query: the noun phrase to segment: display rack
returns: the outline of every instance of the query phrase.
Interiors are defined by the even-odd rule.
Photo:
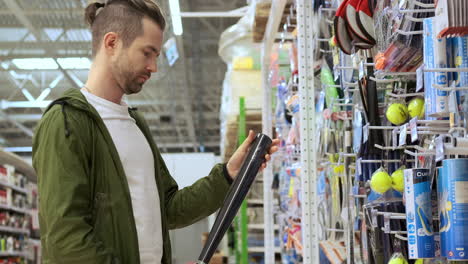
[[[32,242],[31,237],[38,234],[38,227],[32,222],[37,221],[37,188],[35,184],[37,179],[36,175],[33,168],[21,158],[11,153],[0,150],[0,164],[2,168],[0,179],[0,188],[2,192],[0,200],[0,241],[1,239],[0,259],[8,259],[13,263],[21,263],[18,261],[33,261],[30,263],[35,263],[39,258],[40,244],[37,239]]]
[[[443,196],[465,188],[458,175],[455,179],[456,169],[446,165],[450,163],[459,164],[457,169],[465,172],[464,160],[468,155],[466,140],[467,95],[458,92],[466,90],[468,78],[467,69],[468,57],[467,44],[466,31],[450,38],[441,37],[435,24],[443,18],[445,6],[451,1],[410,1],[397,2],[374,1],[372,5],[354,6],[363,1],[322,1],[323,6],[317,6],[313,16],[319,18],[320,29],[315,31],[319,36],[315,38],[313,52],[320,55],[313,60],[321,59],[321,87],[316,94],[316,114],[320,119],[315,135],[322,143],[311,146],[317,149],[317,170],[313,178],[324,182],[312,188],[331,188],[323,191],[326,195],[309,197],[322,205],[318,234],[322,261],[356,263],[413,263],[418,259],[428,259],[424,263],[443,263],[468,260],[462,246],[452,246],[461,243],[456,233],[467,232],[465,220],[451,210],[460,210],[466,204],[460,200],[452,207],[453,200]],[[370,14],[373,25],[364,25],[362,16]],[[468,10],[460,6],[457,10],[466,15]],[[354,23],[352,14],[357,12],[358,23]],[[373,45],[368,37],[372,35],[375,39]],[[421,115],[421,104],[426,113]]]
[[[272,135],[273,131],[272,126],[273,122],[271,76],[271,65],[272,47],[275,42],[285,43],[291,41],[298,41],[299,78],[298,82],[301,108],[300,113],[301,139],[299,152],[301,167],[300,189],[302,202],[301,231],[302,241],[296,241],[301,244],[303,255],[303,263],[318,263],[318,242],[316,234],[317,213],[315,199],[315,147],[315,130],[313,58],[313,38],[312,3],[308,1],[272,1],[269,18],[265,35],[262,45],[262,88],[264,92],[263,116],[264,133]],[[273,194],[271,190],[274,166],[270,166],[265,172],[264,194],[265,214],[265,263],[274,263],[273,255],[275,251],[271,245],[273,238],[273,219],[275,219],[273,211]],[[290,33],[291,28],[297,32],[297,37]],[[287,3],[289,6],[289,13],[284,12]],[[287,79],[292,77],[287,75]]]

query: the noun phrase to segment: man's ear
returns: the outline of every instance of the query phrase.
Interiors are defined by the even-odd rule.
[[[109,32],[104,36],[103,41],[104,49],[107,55],[114,55],[119,47],[120,43],[120,39],[118,34],[114,32]]]

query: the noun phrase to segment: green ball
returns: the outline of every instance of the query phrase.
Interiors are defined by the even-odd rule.
[[[407,260],[403,258],[397,257],[399,258],[393,258],[387,263],[390,264],[408,264]]]
[[[405,123],[409,116],[407,107],[403,104],[399,103],[392,103],[388,108],[386,112],[386,116],[389,121],[393,124],[396,125],[400,125],[404,123]]]
[[[389,190],[392,186],[392,179],[389,174],[385,171],[378,171],[373,174],[371,180],[370,185],[372,190],[380,194],[382,194]]]
[[[415,262],[415,264],[423,264],[424,262],[424,260],[422,259],[417,259]]]
[[[413,98],[408,104],[408,111],[411,118],[413,118],[417,116],[420,120],[421,119],[424,117],[424,109],[425,103],[423,98],[417,97],[418,98]]]
[[[403,192],[404,190],[404,171],[401,169],[399,169],[394,172],[393,172],[391,176],[392,180],[392,185],[393,189],[398,190],[396,191]]]

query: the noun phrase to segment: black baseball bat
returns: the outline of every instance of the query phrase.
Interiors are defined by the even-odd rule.
[[[205,244],[198,259],[198,263],[203,264],[208,264],[224,235],[231,224],[250,188],[263,162],[265,162],[265,156],[273,141],[267,136],[263,134],[258,134],[254,140],[237,176],[231,186],[226,197]]]

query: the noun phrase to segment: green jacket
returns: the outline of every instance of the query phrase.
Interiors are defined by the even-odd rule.
[[[39,206],[39,218],[41,234],[43,264],[65,263],[70,264],[109,264],[113,263],[132,264],[140,264],[138,242],[128,183],[116,148],[104,123],[95,109],[86,100],[79,90],[73,89],[66,92],[63,97],[51,104],[44,115],[36,131],[33,141],[33,164],[38,176]],[[163,242],[163,251],[162,264],[171,264],[171,248],[168,230],[187,226],[215,212],[222,204],[230,185],[226,172],[226,168],[221,164],[216,165],[207,177],[201,179],[189,187],[179,190],[175,181],[169,173],[144,119],[135,109],[129,109],[129,113],[135,120],[150,144],[154,157],[156,182],[159,193],[162,222]]]

